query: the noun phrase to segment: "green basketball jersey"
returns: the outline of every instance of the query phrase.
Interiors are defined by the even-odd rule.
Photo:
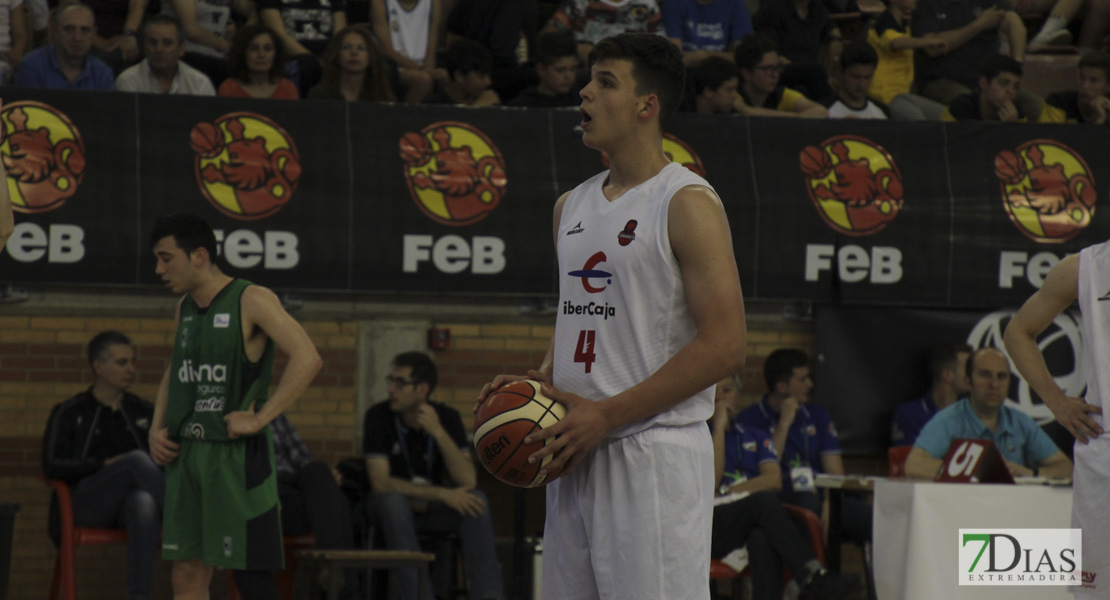
[[[228,441],[228,436],[224,416],[235,411],[247,410],[252,403],[259,409],[268,398],[273,366],[274,344],[270,339],[260,360],[251,363],[245,353],[241,321],[240,299],[243,292],[252,283],[241,279],[235,279],[218,293],[210,305],[202,310],[188,294],[181,303],[180,318],[173,347],[166,421],[170,436],[178,440]]]

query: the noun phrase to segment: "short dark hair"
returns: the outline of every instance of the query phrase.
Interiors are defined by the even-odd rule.
[[[185,36],[183,27],[180,20],[176,17],[172,15],[163,13],[152,16],[145,20],[142,25],[142,30],[144,38],[149,27],[153,25],[169,25],[174,27],[176,31],[179,44],[185,42]]]
[[[90,367],[97,361],[102,361],[106,360],[107,349],[113,345],[132,345],[131,339],[121,332],[113,330],[109,330],[99,333],[90,340],[87,346],[87,356]]]
[[[980,70],[980,74],[989,82],[1002,73],[1008,73],[1013,74],[1020,78],[1023,74],[1023,69],[1021,63],[1007,55],[999,54],[988,58],[983,63]]]
[[[576,41],[572,33],[565,31],[553,31],[539,35],[536,40],[533,54],[535,62],[547,66],[551,65],[558,60],[567,57],[577,58],[578,54]]]
[[[274,84],[284,76],[284,66],[285,62],[284,45],[280,37],[268,26],[261,24],[252,24],[239,29],[232,42],[228,55],[228,69],[231,76],[243,82],[249,81],[249,71],[246,58],[248,48],[255,38],[262,35],[269,35],[273,43],[274,49],[274,59],[268,74],[269,81]]]
[[[845,46],[842,51],[839,62],[842,71],[856,65],[864,65],[877,66],[879,61],[877,53],[873,47],[869,43],[861,41],[854,41]]]
[[[737,66],[741,69],[751,69],[758,65],[759,63],[766,54],[772,52],[778,53],[778,47],[772,39],[762,34],[753,33],[743,37],[740,43],[734,51],[734,59]]]
[[[395,356],[392,362],[393,366],[401,368],[407,367],[411,367],[411,378],[416,383],[425,383],[429,385],[429,397],[434,391],[438,382],[438,372],[435,364],[431,357],[421,352],[413,351],[399,354]]]
[[[609,60],[629,60],[632,64],[632,75],[636,82],[636,94],[656,94],[660,103],[659,120],[661,130],[665,130],[682,99],[685,86],[685,68],[680,50],[666,38],[649,33],[623,33],[604,38],[597,43],[589,53],[589,63],[591,67],[600,61]]]
[[[443,56],[444,67],[452,78],[458,73],[463,75],[474,72],[482,74],[491,74],[493,65],[493,57],[491,51],[481,43],[466,39],[459,39],[451,44],[446,50]]]
[[[172,236],[176,244],[186,255],[190,255],[198,249],[203,248],[207,250],[211,263],[216,265],[217,255],[217,247],[214,232],[208,223],[195,214],[182,212],[158,217],[151,232],[149,242],[152,249],[163,239]]]
[[[769,391],[773,392],[777,382],[788,382],[793,376],[796,368],[809,366],[809,357],[803,350],[791,348],[782,348],[774,351],[765,358],[764,365],[764,377]]]
[[[739,69],[733,62],[718,56],[709,56],[690,69],[690,77],[694,96],[700,95],[706,89],[716,91],[727,81],[734,78],[739,78]]]
[[[952,344],[946,344],[933,348],[929,353],[927,359],[927,367],[930,375],[933,380],[939,379],[944,370],[950,370],[957,374],[957,361],[959,353],[965,353],[970,354],[973,350],[969,344],[965,343],[954,343]]]
[[[1100,50],[1091,50],[1082,57],[1078,64],[1078,68],[1097,68],[1103,71],[1106,78],[1110,81],[1110,53]]]

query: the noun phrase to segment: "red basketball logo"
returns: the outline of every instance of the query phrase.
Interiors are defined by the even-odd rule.
[[[806,179],[807,191],[823,220],[836,231],[853,236],[871,235],[881,230],[896,217],[903,205],[902,178],[893,158],[880,146],[862,137],[850,135],[841,135],[826,140],[819,146],[806,146],[799,155],[799,166]]]
[[[505,162],[499,150],[480,130],[462,122],[440,122],[425,127],[420,133],[410,132],[403,135],[399,143],[401,157],[404,162],[405,177],[414,201],[424,214],[438,223],[453,226],[469,225],[481,221],[496,208],[505,195],[507,182]]]
[[[1055,140],[1039,139],[1022,144],[1014,151],[1002,151],[995,157],[995,174],[999,180],[1005,209],[1012,222],[1022,234],[1040,243],[1060,243],[1071,239],[1090,224],[1094,212],[1097,193],[1092,172],[1083,158],[1071,148]]]
[[[7,182],[13,208],[18,212],[29,213],[46,212],[60,207],[75,194],[84,177],[86,166],[85,149],[80,133],[66,115],[52,106],[40,102],[22,101],[5,105],[1,114],[4,141],[0,145],[0,154],[8,175]]]

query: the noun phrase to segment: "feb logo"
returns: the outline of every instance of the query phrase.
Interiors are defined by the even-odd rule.
[[[3,133],[3,141],[0,145],[0,155],[8,175],[8,189],[14,210],[25,213],[40,213],[59,208],[75,194],[84,176],[86,165],[84,144],[78,130],[64,113],[47,104],[31,101],[22,101],[5,105],[0,117]]]
[[[1069,147],[1055,140],[1039,139],[1024,143],[1014,151],[1004,150],[995,157],[995,174],[999,179],[1005,208],[1011,220],[1021,233],[1033,240],[1042,243],[1058,243],[1068,241],[1090,224],[1097,195],[1094,179],[1087,164],[1079,154]]]
[[[439,122],[425,127],[420,133],[410,132],[403,135],[399,144],[409,190],[417,206],[432,220],[448,226],[465,226],[481,221],[496,208],[504,196],[507,185],[505,162],[499,150],[480,130],[462,122]]]
[[[706,177],[705,167],[696,152],[685,142],[676,136],[669,133],[664,133],[662,146],[665,156],[673,162],[679,163],[701,177]],[[601,152],[602,165],[606,168],[610,168],[610,160],[607,153]]]
[[[202,192],[212,205],[226,215],[244,221],[258,220],[275,214],[291,199],[302,173],[298,152],[292,137],[271,119],[257,114],[241,112],[228,114],[212,122],[202,122],[193,127],[190,136],[190,145],[195,154],[195,175]]]
[[[897,216],[903,205],[903,189],[900,171],[892,158],[884,148],[864,138],[852,135],[841,135],[826,140],[819,146],[806,146],[800,154],[800,167],[806,178],[807,191],[823,220],[836,231],[852,236],[866,236],[880,231]]]

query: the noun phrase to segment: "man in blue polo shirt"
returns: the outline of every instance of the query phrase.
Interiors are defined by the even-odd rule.
[[[906,470],[907,476],[914,478],[932,479],[940,468],[953,440],[961,438],[987,439],[994,442],[1014,476],[1041,476],[1059,478],[1070,478],[1072,474],[1072,463],[1030,417],[1019,410],[1004,405],[1011,378],[1009,360],[996,348],[982,348],[972,353],[967,362],[966,373],[970,383],[970,395],[938,413],[921,432],[907,459]]]
[[[835,426],[826,408],[808,403],[813,386],[808,356],[804,351],[796,349],[778,349],[771,353],[764,361],[764,375],[769,392],[760,402],[745,409],[736,418],[745,427],[761,430],[769,434],[780,457],[783,488],[781,495],[782,501],[811,510],[827,522],[827,504],[815,488],[815,473],[845,474]],[[871,536],[871,507],[861,499],[846,495],[843,499],[842,521],[846,539],[869,541]]]
[[[96,30],[94,14],[89,6],[80,2],[59,7],[55,16],[55,43],[36,49],[25,56],[15,74],[14,85],[22,87],[80,90],[97,90],[108,91],[114,89],[114,75],[109,65],[89,54]]]
[[[927,361],[927,366],[930,376],[930,388],[923,396],[899,405],[894,412],[891,427],[891,446],[912,446],[926,423],[939,411],[954,403],[968,392],[968,383],[964,375],[967,360],[972,348],[966,343],[941,345],[930,351]]]

